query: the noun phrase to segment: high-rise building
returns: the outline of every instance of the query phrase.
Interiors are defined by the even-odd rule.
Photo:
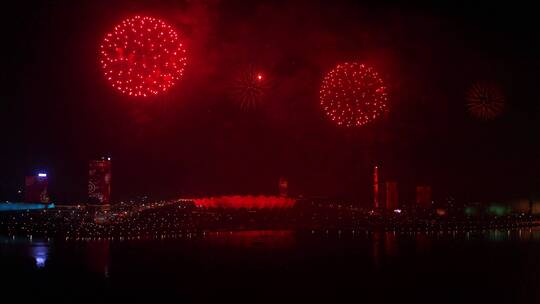
[[[25,202],[31,202],[48,203],[50,199],[48,193],[48,178],[46,173],[39,173],[34,176],[27,176],[25,179]]]
[[[416,202],[418,207],[420,207],[427,208],[431,206],[432,202],[432,191],[431,186],[428,186],[425,185],[421,186],[417,186],[416,189]]]
[[[398,186],[397,182],[392,181],[388,181],[385,183],[386,189],[386,209],[389,210],[393,210],[398,209],[399,205],[398,196]]]
[[[89,174],[88,195],[91,203],[110,204],[111,188],[111,158],[103,158],[100,160],[94,160],[90,161],[89,166]]]
[[[373,203],[373,207],[376,209],[380,207],[379,192],[379,170],[378,166],[376,166],[374,167],[373,178],[373,199],[374,199]]]
[[[280,177],[278,184],[279,192],[280,196],[284,196],[282,197],[288,196],[288,180],[284,177]]]

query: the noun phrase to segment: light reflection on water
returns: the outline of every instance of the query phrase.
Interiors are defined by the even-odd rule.
[[[238,231],[216,232],[205,233],[204,237],[204,241],[227,245],[248,248],[253,247],[276,248],[290,247],[294,246],[295,236],[293,230],[254,230],[250,231]]]
[[[49,244],[46,242],[38,241],[40,242],[33,242],[30,246],[30,253],[33,258],[34,258],[36,267],[39,268],[44,268],[46,265],[48,255],[49,251]]]
[[[105,279],[109,277],[110,251],[110,241],[94,241],[92,242],[86,242],[84,250],[85,250],[85,254],[84,258],[86,267],[89,272],[102,274]]]
[[[5,289],[25,288],[17,282],[24,281],[43,290],[38,299],[60,286],[75,297],[87,296],[89,290],[105,299],[117,299],[138,300],[140,293],[147,294],[151,299],[160,294],[171,295],[181,302],[208,295],[214,302],[221,301],[228,290],[233,298],[251,291],[247,295],[251,303],[262,295],[275,294],[277,302],[292,293],[304,300],[306,296],[317,300],[326,294],[332,296],[325,302],[332,303],[336,294],[344,294],[343,298],[356,297],[367,303],[434,303],[433,299],[454,296],[447,303],[496,303],[499,298],[505,303],[540,303],[540,294],[537,290],[540,267],[537,257],[540,252],[540,228],[511,230],[418,232],[367,232],[363,230],[325,230],[303,231],[281,230],[234,231],[197,233],[181,238],[121,241],[49,241],[26,238],[0,238],[0,267],[4,276],[12,278],[12,284]],[[385,296],[387,301],[376,301]],[[280,288],[274,288],[277,281]],[[501,291],[507,295],[501,298]]]
[[[270,250],[274,249],[293,248],[301,246],[303,241],[321,242],[325,240],[331,240],[362,244],[366,244],[374,266],[378,267],[382,261],[399,257],[403,252],[408,250],[420,255],[429,254],[434,244],[441,243],[448,245],[447,241],[457,240],[470,243],[475,242],[499,243],[504,242],[540,242],[540,227],[533,227],[510,230],[458,231],[423,232],[399,232],[395,231],[379,232],[370,232],[349,230],[331,231],[326,230],[318,231],[312,231],[302,234],[292,230],[265,230],[210,232],[202,233],[196,236],[178,240],[182,242],[197,242],[225,246],[231,246],[244,249],[261,248]],[[99,273],[105,278],[109,277],[109,273],[111,261],[111,245],[124,243],[129,246],[130,241],[103,241],[82,241],[62,242],[62,248],[66,248],[66,244],[74,244],[83,252],[82,257],[86,270],[92,273]],[[54,241],[33,239],[29,237],[0,237],[0,248],[4,254],[11,248],[27,248],[11,253],[18,256],[25,255],[32,258],[35,267],[39,269],[48,267],[50,248],[59,247]],[[135,243],[140,241],[131,241]]]

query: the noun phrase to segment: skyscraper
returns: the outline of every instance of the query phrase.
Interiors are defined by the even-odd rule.
[[[284,197],[287,196],[288,196],[288,180],[284,177],[280,177],[278,184],[279,192],[280,196]]]
[[[379,170],[378,166],[376,166],[374,167],[373,178],[373,199],[374,199],[373,203],[373,207],[376,209],[380,207],[379,194]]]
[[[100,160],[94,160],[90,161],[89,166],[89,175],[88,194],[90,202],[93,203],[108,204],[110,203],[111,189],[111,158],[103,158]]]
[[[432,191],[431,186],[428,186],[424,185],[422,186],[417,186],[416,189],[416,202],[418,207],[427,208],[431,206],[432,200]]]
[[[398,186],[397,182],[392,181],[388,181],[385,183],[386,187],[386,209],[391,210],[393,210],[398,209],[399,205],[398,194]]]
[[[48,193],[48,178],[46,173],[39,173],[34,176],[27,176],[25,179],[25,202],[44,203],[48,203],[50,199]]]

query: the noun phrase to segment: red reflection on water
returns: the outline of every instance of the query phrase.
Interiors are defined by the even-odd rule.
[[[385,255],[391,257],[396,257],[398,254],[398,249],[396,235],[394,232],[385,232],[384,237],[384,247]]]
[[[211,232],[206,235],[206,239],[210,241],[216,242],[221,244],[242,247],[253,247],[276,248],[287,248],[294,245],[294,234],[292,230],[254,230],[250,231],[242,231],[220,232]]]
[[[243,196],[237,195],[235,196],[225,196],[194,199],[195,204],[197,207],[218,208],[246,208],[251,209],[274,208],[288,208],[294,206],[296,200],[292,198],[272,196]]]
[[[379,268],[381,260],[381,251],[382,243],[381,241],[382,237],[382,233],[380,232],[376,232],[372,234],[371,244],[372,248],[373,264],[375,268]]]
[[[105,278],[109,276],[110,250],[110,246],[109,241],[98,241],[94,242],[88,242],[86,245],[86,265],[90,272],[98,273],[102,273]]]
[[[426,253],[430,251],[431,249],[431,238],[426,234],[421,233],[417,233],[415,236],[415,241],[416,249],[418,253]]]
[[[381,261],[383,262],[388,259],[388,260],[397,257],[398,253],[398,247],[396,234],[393,232],[374,232],[371,239],[372,253],[374,265],[377,269],[380,265]]]

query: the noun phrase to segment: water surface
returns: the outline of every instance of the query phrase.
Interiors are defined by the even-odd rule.
[[[318,302],[375,303],[421,303],[540,303],[540,228],[515,230],[495,230],[475,232],[403,233],[386,232],[370,233],[363,231],[245,231],[166,236],[143,240],[83,240],[73,241],[20,238],[0,238],[0,264],[3,280],[3,294],[21,302],[38,301],[77,301],[87,303],[154,302],[158,303],[172,300],[176,303],[231,301],[244,302],[302,303],[312,301]]]

